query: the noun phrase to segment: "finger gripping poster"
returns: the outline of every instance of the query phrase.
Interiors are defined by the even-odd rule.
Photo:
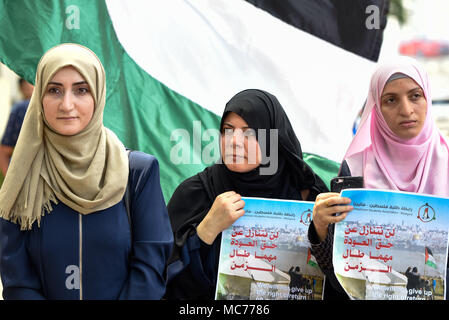
[[[245,202],[245,214],[240,218],[229,228],[223,231],[222,237],[216,294],[216,300],[230,300],[234,299],[245,300],[322,300],[324,277],[309,249],[309,243],[307,237],[308,227],[312,219],[313,202],[252,198],[242,198]]]
[[[445,300],[449,219],[449,199],[420,194],[402,192],[364,189],[348,189],[341,192],[341,196],[350,198],[354,208],[344,220],[335,225],[333,256],[334,272],[341,285],[352,299],[369,300]]]

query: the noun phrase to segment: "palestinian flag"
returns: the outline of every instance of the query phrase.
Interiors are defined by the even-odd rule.
[[[307,264],[312,266],[313,267],[317,267],[318,265],[318,264],[315,258],[311,253],[310,247],[309,249],[308,247],[307,260]]]
[[[0,61],[30,82],[34,83],[35,69],[42,54],[55,45],[67,42],[79,43],[92,49],[101,59],[107,73],[107,98],[104,119],[104,125],[114,131],[127,147],[153,154],[159,159],[163,192],[167,202],[178,183],[218,160],[218,132],[219,120],[226,102],[239,91],[250,88],[263,89],[275,95],[284,107],[302,145],[305,159],[327,183],[335,176],[344,153],[352,138],[352,124],[366,97],[370,77],[378,57],[386,22],[387,0],[302,0],[245,1],[241,0],[173,0],[167,1],[145,0],[48,0],[44,1],[26,0],[12,1],[0,0]]]
[[[430,248],[426,247],[425,248],[425,265],[427,265],[431,267],[436,269],[437,268],[435,259],[432,252]]]

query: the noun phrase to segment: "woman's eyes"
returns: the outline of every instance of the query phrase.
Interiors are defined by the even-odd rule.
[[[256,133],[254,129],[250,128],[241,129],[237,128],[238,129],[227,127],[223,127],[222,132],[222,134],[227,135],[234,135],[235,130],[236,131],[240,131],[246,137],[255,137],[256,135]]]
[[[251,129],[246,129],[244,132],[246,136],[256,136],[255,130],[250,128]]]
[[[250,134],[253,135],[255,134],[255,130],[250,128],[243,129],[235,128],[237,129],[224,127],[223,129],[223,133],[224,132],[234,133],[233,132],[238,130],[246,134]]]
[[[75,92],[76,93],[83,95],[89,92],[89,89],[85,87],[80,87],[76,89]]]
[[[421,93],[417,92],[415,93],[413,93],[411,97],[411,98],[416,100],[417,99],[421,98],[423,95]]]
[[[393,97],[389,97],[385,98],[382,102],[382,104],[389,105],[393,104],[394,102],[395,104],[396,99]]]
[[[415,101],[420,99],[420,98],[424,97],[422,93],[420,92],[414,92],[408,96],[411,101]],[[398,98],[397,100],[396,97],[387,97],[381,102],[384,104],[390,104],[390,105],[398,102]]]
[[[89,88],[85,87],[78,87],[73,90],[73,92],[74,94],[79,95],[83,95],[89,93]],[[48,93],[55,95],[59,95],[63,93],[63,92],[60,88],[56,87],[51,87],[48,89]]]
[[[48,89],[48,93],[53,94],[59,94],[62,92],[58,89],[60,88],[55,87],[51,87]]]

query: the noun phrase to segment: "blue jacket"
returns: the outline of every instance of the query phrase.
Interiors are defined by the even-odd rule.
[[[173,243],[173,237],[165,203],[160,186],[158,159],[144,153],[135,151],[130,154],[130,196],[132,224],[132,234],[123,200],[110,208],[86,215],[82,215],[60,202],[53,206],[53,211],[42,218],[40,228],[36,223],[30,231],[20,231],[20,226],[0,218],[0,270],[3,286],[3,298],[8,299],[160,299],[164,294],[166,281],[164,269],[166,262],[170,255]]]

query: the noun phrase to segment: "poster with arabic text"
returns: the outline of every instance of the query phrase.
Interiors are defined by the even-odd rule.
[[[361,189],[346,189],[341,192],[341,196],[350,198],[353,209],[344,220],[335,225],[333,256],[334,273],[351,299],[368,300],[445,300],[449,219],[449,199],[420,194],[392,191]]]
[[[309,249],[309,243],[307,237],[308,227],[312,218],[313,202],[254,198],[242,198],[245,202],[245,214],[240,218],[229,228],[223,231],[221,246],[216,295],[216,300],[321,300],[323,296],[324,277]]]

